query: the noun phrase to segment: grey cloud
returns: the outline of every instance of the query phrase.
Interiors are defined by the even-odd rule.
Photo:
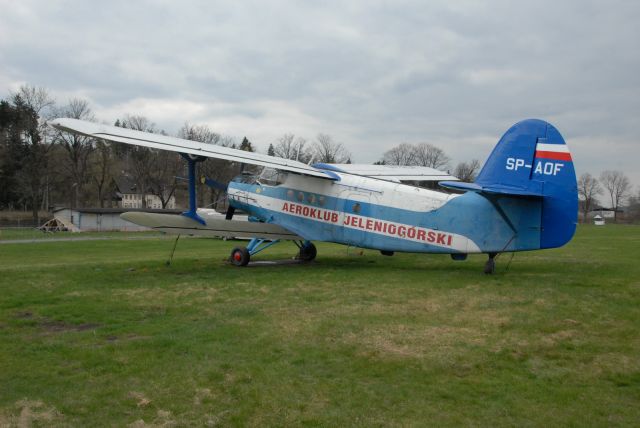
[[[328,132],[348,146],[358,161],[374,161],[387,149],[400,142],[432,141],[460,160],[487,155],[493,142],[514,122],[531,116],[550,120],[563,132],[580,161],[579,170],[595,172],[620,166],[640,184],[634,165],[613,159],[602,159],[592,141],[606,141],[625,158],[639,158],[636,124],[640,111],[640,56],[639,3],[624,1],[509,2],[497,1],[483,2],[360,2],[309,4],[285,1],[233,3],[197,1],[180,3],[136,2],[24,2],[9,4],[0,19],[0,35],[11,34],[0,39],[0,82],[28,83],[45,86],[58,93],[85,93],[102,110],[112,112],[139,99],[198,103],[198,118],[178,118],[158,125],[167,129],[188,119],[222,123],[245,123],[265,131],[254,136],[265,148],[276,131],[300,125],[268,122],[282,118],[305,117],[304,126],[323,126],[304,131],[310,139],[318,132]],[[283,113],[265,111],[265,106],[290,109]]]

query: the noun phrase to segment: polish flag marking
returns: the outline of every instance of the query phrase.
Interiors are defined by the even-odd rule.
[[[535,157],[537,158],[557,160],[568,161],[572,161],[572,158],[568,148],[565,144],[555,144],[537,143],[536,148]]]

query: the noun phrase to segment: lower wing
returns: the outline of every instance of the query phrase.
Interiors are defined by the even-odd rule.
[[[127,212],[121,214],[121,218],[132,223],[167,233],[212,237],[235,238],[256,238],[268,240],[294,240],[303,241],[303,238],[277,225],[266,223],[206,218],[204,225],[185,216],[179,215],[138,212]]]

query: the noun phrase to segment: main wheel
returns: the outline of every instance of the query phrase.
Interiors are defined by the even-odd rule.
[[[314,244],[309,242],[301,247],[299,252],[298,259],[307,262],[311,261],[315,259],[317,254],[317,250]]]
[[[231,263],[237,266],[245,266],[249,263],[250,259],[250,255],[248,250],[244,247],[233,248],[230,258]]]

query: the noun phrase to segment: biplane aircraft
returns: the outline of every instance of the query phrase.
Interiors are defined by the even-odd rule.
[[[563,138],[555,127],[543,120],[531,119],[514,124],[500,139],[474,183],[459,182],[447,173],[424,167],[399,167],[379,165],[329,164],[318,163],[310,165],[291,160],[202,143],[61,117],[49,123],[57,129],[104,140],[178,152],[189,164],[189,209],[181,215],[134,212],[121,214],[126,220],[167,233],[226,237],[249,236],[253,238],[246,247],[234,248],[229,259],[235,265],[246,266],[255,254],[283,240],[293,241],[299,248],[298,259],[311,261],[317,256],[313,241],[325,241],[378,250],[384,255],[392,255],[396,252],[447,253],[455,260],[465,260],[469,253],[487,253],[485,273],[494,273],[496,254],[559,247],[570,241],[576,229],[578,205],[576,178],[571,155]],[[196,163],[208,158],[214,158],[264,167],[259,174],[242,174],[225,185],[228,197],[229,209],[225,218],[210,218],[200,215],[196,207]],[[441,186],[459,192],[450,194],[400,183],[410,181],[439,181]],[[233,221],[236,208],[248,213],[250,221]]]

